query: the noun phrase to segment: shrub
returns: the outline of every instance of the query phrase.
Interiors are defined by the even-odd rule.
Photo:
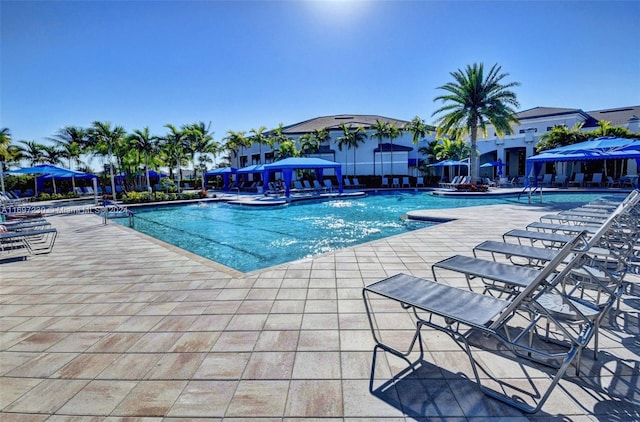
[[[486,185],[480,184],[476,185],[465,183],[464,184],[460,184],[456,186],[456,190],[458,191],[465,192],[487,192],[488,190],[488,186]]]

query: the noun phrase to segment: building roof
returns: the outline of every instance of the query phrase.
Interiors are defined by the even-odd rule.
[[[631,106],[627,107],[623,107],[590,111],[586,112],[580,109],[570,108],[542,107],[537,107],[522,111],[516,114],[519,121],[530,119],[550,117],[557,117],[565,115],[576,114],[582,115],[585,119],[583,127],[588,128],[597,126],[598,122],[602,120],[609,121],[614,126],[619,126],[626,125],[633,116],[640,117],[640,106]]]
[[[582,114],[588,120],[590,116],[580,109],[570,108],[542,107],[534,107],[534,108],[522,111],[516,114],[519,121],[529,119],[559,116],[573,114]]]
[[[640,106],[635,106],[623,107],[599,110],[586,112],[597,121],[603,120],[608,121],[614,126],[620,126],[628,124],[630,119],[634,116],[637,118],[640,117]],[[587,127],[586,123],[584,127]]]
[[[376,115],[341,114],[337,115],[318,117],[288,126],[283,128],[283,132],[289,135],[298,134],[302,134],[326,128],[330,130],[337,130],[342,123],[347,125],[360,126],[368,129],[375,125],[377,120],[388,123],[392,123],[401,129],[408,121],[402,120]]]

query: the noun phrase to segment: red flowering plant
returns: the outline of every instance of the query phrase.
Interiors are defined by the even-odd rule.
[[[465,192],[487,192],[488,190],[488,186],[483,184],[476,184],[464,183],[456,186],[456,190],[458,191]]]

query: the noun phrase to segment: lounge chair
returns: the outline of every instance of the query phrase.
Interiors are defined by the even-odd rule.
[[[638,175],[626,175],[621,177],[619,182],[621,187],[629,187],[634,188],[637,186],[638,180]]]
[[[540,183],[540,186],[547,187],[551,186],[553,177],[553,174],[549,173],[545,173],[542,180]]]
[[[607,176],[607,187],[613,188],[614,187],[620,187],[620,182],[619,180],[615,180],[613,177],[609,176]]]
[[[365,186],[359,182],[358,178],[353,178],[353,186],[356,188],[364,188]]]
[[[314,179],[313,182],[313,184],[314,190],[318,192],[318,193],[322,192],[326,192],[327,188],[319,183],[319,181]]]
[[[344,179],[343,177],[343,185],[345,189],[352,189],[354,187],[349,179],[345,177]]]
[[[597,184],[600,188],[601,187],[603,183],[603,178],[602,180],[603,174],[601,173],[594,173],[591,179],[587,184],[592,187]]]
[[[532,281],[510,300],[506,300],[404,274],[398,274],[363,288],[363,298],[374,341],[373,358],[369,389],[373,393],[377,354],[379,350],[391,353],[408,363],[408,369],[394,376],[383,388],[415,369],[424,362],[422,328],[427,327],[440,331],[450,336],[467,354],[478,386],[483,393],[526,412],[533,413],[540,410],[567,369],[594,335],[595,323],[589,316],[600,311],[595,307],[589,306],[579,307],[577,300],[563,291],[561,284],[571,269],[582,258],[579,252],[559,271],[563,261],[583,243],[577,236],[572,243],[567,244],[557,256],[543,268]],[[546,390],[542,391],[534,384],[531,399],[539,398],[537,404],[530,405],[518,397],[512,397],[503,391],[508,380],[499,380],[502,392],[484,386],[478,371],[478,361],[473,357],[472,338],[490,337],[511,350],[522,365],[529,361],[560,362],[550,384],[545,382]],[[374,317],[375,305],[380,304],[388,311],[387,303],[372,298],[385,298],[397,302],[402,308],[410,310],[408,314],[415,319],[415,332],[406,352],[382,342]],[[533,346],[538,321],[551,323],[564,330],[569,348],[558,351],[549,351]],[[569,324],[540,303],[556,297],[566,301],[566,306],[574,312],[576,321],[581,321],[581,325]],[[517,316],[520,312],[535,316],[536,320],[523,327],[519,326]],[[418,358],[412,362],[408,358],[417,343],[420,350]],[[515,386],[519,396],[526,393],[521,386]],[[496,350],[493,345],[482,351],[492,353]],[[484,336],[472,336],[475,331]],[[530,379],[530,383],[536,383],[537,379]]]
[[[619,301],[624,288],[623,283],[624,276],[630,267],[629,258],[635,253],[634,246],[637,242],[639,232],[638,225],[640,210],[636,209],[640,196],[633,191],[609,216],[605,222],[592,234],[584,233],[588,239],[583,262],[571,269],[564,287],[573,292],[579,292],[582,303],[586,301],[600,309],[600,313],[590,316],[595,324],[594,343],[594,359],[597,358],[599,326],[604,315]],[[514,257],[524,258],[526,262],[518,265],[540,266],[554,257],[556,250],[530,247],[488,241],[474,247],[474,257],[477,251],[489,251],[494,259],[496,254],[501,254],[513,261]],[[556,317],[571,320],[571,315],[555,309]],[[545,304],[545,306],[560,307],[561,303],[555,305]],[[466,263],[468,268],[475,264]],[[486,272],[488,268],[482,268]]]
[[[556,177],[554,181],[553,180],[553,185],[557,187],[565,186],[567,184],[567,180],[566,176],[562,175],[556,175]]]
[[[402,182],[402,187],[411,187],[409,180],[409,177],[403,177]]]
[[[399,178],[393,178],[392,181],[391,187],[394,188],[400,188]]]
[[[316,191],[316,189],[312,186],[308,180],[304,180],[302,181],[304,189],[310,192]]]
[[[337,190],[335,186],[332,183],[330,179],[324,179],[323,183],[327,191],[332,192],[335,190]]]
[[[296,180],[297,181],[293,181],[293,187],[291,190],[292,193],[300,193],[298,194],[306,193],[307,191],[303,186],[301,182]]]
[[[570,186],[574,185],[578,187],[582,187],[584,184],[584,173],[576,173],[573,180],[568,181],[567,185]]]
[[[416,182],[415,188],[416,186],[416,188],[420,186],[423,187],[425,186],[424,182],[424,178],[422,177],[417,177]]]
[[[386,187],[388,188],[389,186],[389,182],[388,178],[384,177],[383,176],[381,183],[381,187]]]
[[[21,230],[9,231],[0,233],[0,259],[4,259],[22,257],[33,255],[47,254],[51,252],[53,248],[58,231],[54,228],[47,228],[39,229],[31,228]]]

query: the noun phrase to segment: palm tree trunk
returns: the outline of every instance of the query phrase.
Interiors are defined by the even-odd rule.
[[[471,126],[471,131],[470,135],[471,139],[470,151],[469,164],[469,169],[470,183],[475,185],[477,178],[477,128],[476,124]]]

